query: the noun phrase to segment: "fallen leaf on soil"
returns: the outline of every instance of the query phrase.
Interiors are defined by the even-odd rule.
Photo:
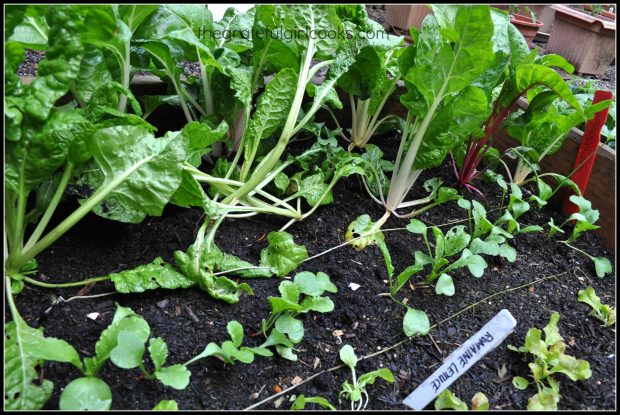
[[[302,377],[296,376],[291,380],[291,384],[294,385],[296,385],[300,383],[304,379],[300,378]]]
[[[100,313],[96,312],[91,313],[87,314],[87,317],[93,320],[96,320],[100,315]]]

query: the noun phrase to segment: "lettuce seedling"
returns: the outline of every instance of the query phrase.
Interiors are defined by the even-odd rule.
[[[339,394],[339,402],[342,395],[351,402],[351,410],[358,410],[365,409],[369,401],[369,397],[365,386],[373,384],[379,378],[391,383],[395,382],[394,376],[390,370],[386,368],[382,368],[374,371],[363,374],[357,378],[355,369],[358,359],[354,352],[354,349],[349,345],[346,344],[340,349],[339,356],[342,362],[350,368],[352,376],[352,384],[347,380],[342,384],[343,389]],[[367,398],[364,404],[364,396]]]
[[[526,334],[524,346],[517,348],[511,345],[507,348],[522,353],[528,353],[534,356],[535,361],[528,364],[532,372],[531,377],[538,390],[537,394],[528,399],[527,410],[557,410],[557,404],[560,400],[559,383],[552,375],[556,373],[563,373],[574,381],[587,379],[591,377],[590,365],[587,361],[577,359],[564,353],[566,346],[557,328],[557,324],[560,317],[559,313],[555,312],[551,316],[550,321],[544,329],[545,339],[542,341],[542,331],[536,328],[530,328]],[[516,375],[512,382],[517,389],[525,390],[530,383],[527,379]]]
[[[435,410],[453,409],[454,410],[465,411],[469,410],[467,404],[460,399],[448,389],[446,389],[438,395],[434,403]],[[489,403],[488,399],[484,393],[478,392],[473,396],[471,409],[472,411],[481,410],[489,410]]]
[[[605,326],[613,326],[615,323],[616,315],[616,311],[614,307],[608,305],[602,304],[593,287],[588,287],[587,289],[578,291],[578,301],[588,304],[592,309],[588,315],[593,316],[603,322]]]

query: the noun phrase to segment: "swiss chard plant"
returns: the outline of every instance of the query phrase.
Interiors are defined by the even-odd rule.
[[[517,348],[511,345],[507,348],[517,352],[531,354],[535,360],[529,364],[532,374],[532,382],[520,376],[514,377],[512,383],[517,389],[524,390],[532,383],[537,387],[537,393],[528,400],[527,410],[557,410],[557,404],[560,399],[559,382],[552,376],[557,373],[563,373],[573,381],[584,380],[590,378],[592,373],[588,362],[565,354],[566,345],[557,327],[560,316],[558,312],[553,312],[549,322],[542,331],[536,328],[530,328],[526,334],[524,346]],[[543,332],[545,339],[541,339]]]
[[[282,186],[283,172],[294,160],[284,162],[280,160],[291,138],[307,127],[318,110],[326,104],[342,107],[334,88],[338,80],[353,62],[364,42],[348,42],[341,39],[333,40],[317,38],[309,35],[317,30],[330,30],[341,33],[345,26],[356,28],[355,33],[363,32],[367,16],[357,13],[361,6],[299,6],[293,7],[262,5],[253,10],[254,25],[264,30],[276,28],[299,32],[299,36],[291,38],[277,37],[266,42],[256,38],[252,39],[252,64],[249,68],[250,79],[260,84],[265,73],[274,75],[257,96],[255,108],[247,107],[239,147],[232,161],[218,161],[210,175],[187,163],[183,168],[183,204],[187,206],[202,206],[206,214],[195,243],[193,263],[199,262],[197,256],[203,244],[210,250],[217,229],[226,217],[243,217],[263,213],[289,217],[292,222],[302,220],[316,210],[317,206],[327,200],[331,186],[341,177],[360,171],[337,171],[329,185],[322,185],[318,176],[308,179],[307,186],[322,189],[320,198],[313,198],[312,208],[304,214],[301,210],[301,199],[308,194],[296,194],[297,207],[290,205],[290,198],[278,197],[265,190],[272,183]],[[313,84],[313,77],[320,69],[328,66],[329,70],[321,85]],[[309,107],[302,110],[302,102],[306,93],[314,98]],[[208,197],[200,183],[207,183],[212,190]],[[215,56],[222,56],[227,52],[216,49]],[[246,85],[245,90],[253,91],[254,87]]]
[[[353,348],[349,345],[344,345],[339,352],[339,356],[342,362],[351,369],[352,383],[347,380],[342,385],[343,389],[339,395],[339,400],[342,395],[351,402],[351,410],[360,410],[365,409],[369,401],[369,397],[366,389],[367,385],[372,385],[379,378],[391,383],[395,382],[394,376],[390,370],[386,368],[382,368],[374,371],[362,374],[358,378],[355,368],[357,364],[358,360]]]
[[[542,95],[537,101],[544,101],[551,93],[563,100],[576,110],[579,117],[584,117],[582,108],[566,83],[552,67],[558,67],[570,73],[575,69],[561,56],[552,54],[539,57],[537,49],[531,52],[524,38],[508,20],[503,12],[493,9],[494,38],[493,43],[494,59],[485,62],[486,69],[472,84],[480,87],[487,99],[481,111],[484,122],[470,132],[466,145],[454,148],[453,154],[460,166],[460,170],[457,174],[459,183],[469,189],[478,190],[470,184],[472,180],[482,173],[477,168],[490,149],[495,136],[510,113],[516,110],[517,102],[521,96],[533,88]],[[546,88],[536,88],[542,86]]]
[[[410,217],[420,213],[421,208],[402,215],[397,211],[423,204],[434,206],[445,201],[436,190],[429,197],[419,200],[405,201],[406,196],[424,169],[435,167],[441,164],[449,151],[461,141],[473,130],[478,128],[487,106],[487,99],[482,89],[478,88],[474,82],[494,60],[493,44],[491,40],[493,35],[493,20],[488,6],[442,6],[432,6],[433,14],[425,17],[421,33],[415,37],[415,44],[409,46],[399,55],[398,64],[408,92],[400,96],[401,103],[408,109],[401,140],[386,196],[384,196],[382,186],[378,186],[379,194],[372,197],[385,207],[386,213],[377,222],[376,227],[380,228],[392,214],[398,217]],[[375,172],[370,173],[372,179]]]
[[[512,181],[521,187],[532,172],[539,170],[539,164],[544,157],[554,154],[563,144],[571,129],[592,118],[597,112],[607,108],[611,103],[610,99],[593,105],[590,101],[583,104],[583,111],[573,109],[560,100],[558,95],[549,90],[540,92],[544,88],[535,88],[527,91],[528,109],[516,111],[506,121],[508,134],[522,145],[509,151],[519,159],[515,172],[512,176]]]
[[[351,115],[351,125],[350,136],[342,135],[350,143],[349,150],[356,148],[364,148],[381,125],[396,116],[389,114],[380,118],[383,108],[396,89],[398,82],[402,76],[398,63],[398,57],[405,49],[401,48],[399,44],[403,38],[389,35],[388,40],[363,47],[346,73],[338,80],[338,86],[349,95],[349,100]],[[334,116],[337,126],[339,124]]]

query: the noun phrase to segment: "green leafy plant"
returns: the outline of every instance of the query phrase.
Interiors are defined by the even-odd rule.
[[[164,385],[180,390],[185,389],[189,383],[191,373],[181,364],[165,366],[168,355],[168,348],[164,340],[160,338],[150,337],[151,331],[147,322],[132,310],[118,305],[112,322],[101,334],[95,346],[95,356],[86,358],[77,367],[83,372],[84,376],[73,380],[66,386],[61,394],[59,404],[60,410],[94,410],[109,409],[112,401],[111,392],[107,384],[97,376],[104,363],[109,360],[118,367],[125,369],[139,368],[146,378],[160,381]],[[143,360],[146,349],[147,339],[149,356],[154,368],[152,373],[146,369]]]
[[[532,172],[539,169],[538,166],[543,158],[554,153],[560,148],[567,137],[571,129],[594,117],[596,113],[610,106],[612,102],[608,100],[592,105],[591,101],[582,103],[583,111],[573,109],[560,100],[558,95],[551,91],[541,91],[543,88],[534,88],[527,91],[528,105],[527,110],[520,110],[512,114],[505,123],[509,135],[518,140],[521,146],[510,150],[508,154],[515,154],[519,160],[512,179],[513,183],[521,186]]]
[[[271,306],[271,315],[261,323],[261,331],[268,338],[259,348],[265,348],[269,346],[275,346],[279,355],[290,360],[298,360],[292,348],[304,338],[304,326],[302,321],[296,318],[300,315],[311,311],[323,313],[331,312],[334,307],[333,301],[328,297],[322,295],[326,292],[337,293],[337,288],[330,280],[328,275],[322,272],[316,273],[305,271],[295,275],[293,281],[284,281],[279,284],[280,297],[269,296],[268,299]],[[302,300],[301,294],[305,295]],[[271,332],[267,334],[271,328]]]
[[[203,352],[194,357],[184,364],[186,366],[206,357],[211,356],[218,358],[227,364],[233,364],[237,361],[247,364],[253,363],[254,355],[259,355],[268,357],[273,355],[270,351],[262,347],[249,348],[241,345],[244,337],[243,328],[239,322],[232,320],[227,325],[227,330],[230,336],[231,340],[225,341],[219,347],[216,343],[212,342],[207,345]]]
[[[323,408],[335,411],[336,409],[328,400],[324,398],[319,396],[315,397],[306,397],[302,394],[295,397],[296,396],[291,397],[295,399],[289,410],[305,410],[306,403],[307,404],[313,403],[318,405]]]
[[[582,254],[590,259],[594,263],[597,276],[601,278],[613,271],[611,263],[606,257],[595,257],[576,247],[570,244],[587,231],[601,228],[594,224],[599,218],[599,210],[592,209],[591,202],[582,196],[572,195],[568,199],[579,207],[579,212],[571,214],[562,224],[556,225],[551,218],[549,225],[550,226],[549,233],[550,237],[557,233],[564,233],[563,227],[570,222],[574,222],[573,230],[568,239],[560,242],[572,249]]]
[[[362,35],[373,28],[362,6],[340,6],[318,5],[286,6],[260,5],[248,12],[246,20],[253,21],[256,28],[273,30],[276,34],[289,30],[301,34],[290,39],[283,37],[264,39],[253,38],[251,45],[238,46],[240,53],[227,53],[225,44],[219,45],[225,49],[218,62],[224,72],[232,75],[230,86],[235,91],[244,93],[243,97],[231,93],[242,105],[244,113],[240,130],[234,133],[240,137],[238,149],[232,162],[222,162],[209,175],[186,163],[183,188],[192,189],[186,196],[185,205],[204,207],[206,215],[195,242],[192,263],[197,263],[202,244],[206,243],[208,252],[218,227],[226,217],[244,217],[261,213],[272,214],[290,218],[292,223],[304,219],[329,198],[330,190],[339,178],[354,173],[336,170],[329,185],[323,187],[321,177],[306,178],[305,189],[290,198],[276,197],[265,188],[272,183],[282,188],[286,178],[280,173],[295,160],[281,162],[280,158],[292,138],[310,125],[316,112],[325,105],[343,108],[334,89],[338,80],[353,62],[360,49],[368,41],[348,42],[342,40],[316,39],[308,34],[318,30],[342,31],[345,25],[360,39],[369,38]],[[255,109],[251,112],[254,90],[262,82],[264,74],[274,74],[257,98]],[[311,81],[317,71],[329,65],[329,69],[323,83],[315,86]],[[203,192],[200,183],[206,183],[216,191],[210,198]],[[309,107],[302,110],[302,102],[306,93],[314,98]],[[301,201],[305,197],[312,206],[305,214],[301,210]],[[224,16],[223,23],[234,23],[234,16]],[[232,102],[224,101],[223,108],[236,108]],[[291,199],[297,199],[297,209],[289,203]],[[323,196],[315,197],[317,187]],[[242,62],[254,62],[248,65],[237,66]],[[215,79],[217,65],[213,62]],[[238,113],[233,112],[233,118],[238,119]],[[245,54],[249,60],[241,59]]]
[[[602,303],[600,299],[597,295],[593,287],[588,287],[587,289],[578,291],[578,301],[588,304],[592,309],[588,315],[593,316],[603,322],[605,326],[614,326],[616,319],[616,311],[614,307]]]
[[[529,329],[526,335],[524,346],[517,348],[511,345],[507,347],[514,351],[531,354],[535,360],[529,364],[532,373],[531,377],[538,390],[537,394],[528,399],[527,410],[557,410],[557,404],[560,400],[559,383],[552,375],[556,373],[563,373],[573,381],[589,379],[591,375],[590,365],[587,361],[578,359],[565,353],[566,346],[557,328],[557,324],[560,317],[559,313],[553,312],[549,322],[542,331],[536,328]],[[530,383],[527,379],[516,375],[512,382],[517,389],[525,390]],[[541,338],[544,331],[545,340]]]
[[[350,345],[345,344],[340,350],[339,355],[342,362],[350,368],[352,376],[352,384],[347,380],[342,384],[343,389],[339,395],[339,401],[341,396],[351,401],[351,410],[358,410],[365,409],[369,401],[369,397],[365,386],[373,384],[379,378],[391,383],[395,382],[394,376],[390,370],[386,368],[382,368],[377,370],[360,375],[358,379],[355,369],[358,359]],[[364,396],[366,397],[365,403]]]
[[[452,409],[462,411],[467,411],[468,407],[466,403],[461,400],[448,389],[444,389],[436,398],[434,406],[436,410]],[[489,403],[488,399],[484,393],[478,392],[473,397],[471,403],[471,410],[475,411],[478,410],[489,410]]]
[[[149,124],[141,121],[133,126],[133,120],[113,112],[111,119],[96,115],[87,107],[76,109],[55,106],[56,101],[70,90],[82,73],[85,50],[80,41],[80,30],[76,22],[80,20],[80,9],[69,6],[50,7],[44,17],[49,28],[46,58],[41,61],[37,78],[30,84],[13,83],[7,90],[7,135],[5,169],[5,186],[7,193],[5,207],[5,220],[8,255],[5,265],[5,273],[17,280],[36,271],[35,257],[52,244],[91,211],[112,219],[138,223],[148,215],[159,216],[181,182],[180,168],[185,158],[186,143],[173,132],[156,139]],[[74,177],[88,175],[92,194],[80,200],[81,206],[48,232],[44,233],[68,186]],[[88,104],[103,110],[109,106],[97,98],[106,83],[101,81],[95,85]],[[37,203],[28,211],[27,199],[35,192]],[[26,227],[31,222],[37,225],[26,240]],[[15,62],[19,63],[23,56],[16,52]],[[13,40],[17,50],[23,45]],[[118,214],[105,214],[111,210]],[[131,212],[130,216],[118,212]]]
[[[151,410],[156,411],[175,411],[179,410],[177,402],[174,400],[162,400]]]
[[[491,61],[487,69],[476,84],[483,82],[480,88],[487,99],[480,111],[483,117],[483,122],[469,132],[469,138],[464,146],[460,146],[454,149],[455,165],[460,165],[460,170],[457,175],[459,183],[469,189],[477,191],[469,182],[480,176],[484,170],[477,170],[484,157],[490,150],[495,135],[511,112],[514,111],[515,105],[521,96],[534,88],[542,98],[554,94],[574,108],[579,116],[583,117],[583,110],[562,77],[552,67],[558,67],[572,74],[574,68],[561,56],[551,54],[539,57],[537,50],[531,52],[524,38],[501,11],[493,10],[493,19],[495,40],[493,46],[496,59]],[[537,99],[536,103],[545,100]],[[542,85],[546,88],[536,88]]]
[[[350,142],[349,149],[358,148],[364,148],[381,125],[396,116],[389,114],[379,118],[385,104],[396,89],[398,81],[403,77],[398,64],[398,58],[404,49],[399,47],[403,38],[389,35],[388,40],[383,39],[367,46],[363,47],[355,58],[355,62],[339,80],[337,84],[340,88],[349,94],[351,117],[351,124],[350,137],[342,136]],[[339,125],[335,116],[334,121]]]

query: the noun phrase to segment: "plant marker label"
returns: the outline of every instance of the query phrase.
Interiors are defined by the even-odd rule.
[[[423,410],[440,393],[447,388],[464,373],[468,370],[485,355],[499,345],[516,327],[516,321],[508,310],[503,309],[474,335],[448,356],[440,367],[402,402],[415,410]]]

